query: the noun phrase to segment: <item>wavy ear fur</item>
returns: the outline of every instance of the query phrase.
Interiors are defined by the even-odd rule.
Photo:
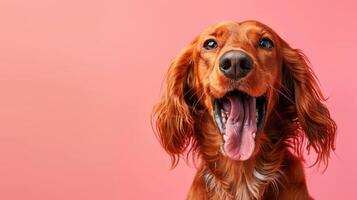
[[[307,142],[307,150],[309,151],[311,147],[316,151],[317,155],[316,162],[313,164],[319,163],[322,161],[327,165],[330,152],[335,149],[335,141],[336,125],[333,119],[331,119],[328,109],[324,104],[326,100],[323,96],[321,91],[318,85],[316,77],[310,66],[306,56],[299,49],[293,49],[285,42],[283,42],[282,52],[283,56],[283,85],[284,87],[292,98],[292,101],[286,101],[289,107],[283,108],[290,111],[290,119],[296,126],[294,132],[298,134],[303,132],[308,141]],[[303,141],[293,143],[298,153],[301,157]]]
[[[186,151],[190,144],[194,134],[194,121],[191,108],[187,97],[192,92],[193,60],[193,52],[195,47],[196,39],[191,44],[182,51],[173,61],[166,76],[166,90],[162,97],[160,102],[154,107],[154,114],[157,132],[160,141],[163,147],[170,156],[172,161],[172,167],[174,167],[178,164],[180,156]]]

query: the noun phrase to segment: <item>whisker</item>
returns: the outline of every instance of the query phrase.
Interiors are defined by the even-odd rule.
[[[285,94],[283,93],[285,92],[283,92],[271,85],[267,84],[266,85],[272,89],[280,94],[288,100],[293,104],[295,104],[294,100],[290,97]]]
[[[186,95],[190,94],[193,89],[191,86],[183,95],[183,97],[186,97]],[[194,96],[189,97],[191,98]]]
[[[280,120],[284,120],[283,119],[280,113],[275,109],[271,110],[275,112],[274,113],[278,116]]]
[[[202,98],[203,98],[204,94],[205,93],[201,92],[201,96],[197,99],[193,106],[193,109],[196,109],[197,106]]]
[[[284,92],[287,92],[290,96],[291,94],[291,90],[290,92],[289,88],[287,88],[284,84],[278,83],[281,88],[283,88]]]

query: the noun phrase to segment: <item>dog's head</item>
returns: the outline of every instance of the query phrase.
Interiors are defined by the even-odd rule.
[[[196,37],[174,60],[169,69],[167,76],[167,89],[160,102],[155,109],[157,128],[162,145],[177,164],[177,156],[185,152],[192,140],[193,146],[197,145],[197,127],[208,126],[216,127],[210,130],[220,137],[217,141],[219,147],[210,147],[234,160],[246,160],[252,157],[259,149],[258,141],[267,135],[271,142],[291,141],[296,146],[301,146],[301,141],[293,140],[304,134],[308,141],[308,148],[312,147],[318,154],[318,161],[327,161],[330,151],[334,146],[334,140],[336,125],[330,117],[329,112],[323,103],[324,99],[318,86],[314,75],[309,66],[305,56],[298,50],[292,48],[269,27],[257,21],[247,21],[242,23],[230,22],[225,22],[209,27]],[[203,120],[202,116],[210,116],[210,120]],[[290,131],[291,134],[282,134]],[[269,135],[270,128],[273,133]],[[280,132],[278,126],[282,126]]]

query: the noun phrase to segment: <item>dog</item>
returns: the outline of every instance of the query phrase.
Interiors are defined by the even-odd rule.
[[[330,154],[335,148],[336,123],[331,118],[322,93],[318,85],[316,77],[306,56],[298,49],[293,48],[266,25],[257,21],[247,21],[241,22],[227,21],[209,27],[201,33],[173,60],[166,77],[166,89],[158,104],[154,107],[153,116],[157,135],[162,146],[172,159],[172,167],[176,166],[181,158],[188,159],[190,155],[195,160],[199,160],[197,171],[187,198],[196,200],[207,199],[290,199],[313,199],[308,191],[303,168],[304,160],[303,151],[313,149],[316,153],[316,160],[313,165],[323,164],[327,167]]]

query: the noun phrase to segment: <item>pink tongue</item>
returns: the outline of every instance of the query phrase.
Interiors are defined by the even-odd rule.
[[[224,145],[224,151],[231,159],[236,160],[245,160],[249,159],[252,154],[254,150],[255,144],[255,140],[253,137],[257,130],[256,115],[256,99],[253,97],[241,97],[237,95],[227,97],[229,101],[226,100],[223,104],[223,109],[229,112],[229,114],[226,125],[226,135],[227,139]]]

